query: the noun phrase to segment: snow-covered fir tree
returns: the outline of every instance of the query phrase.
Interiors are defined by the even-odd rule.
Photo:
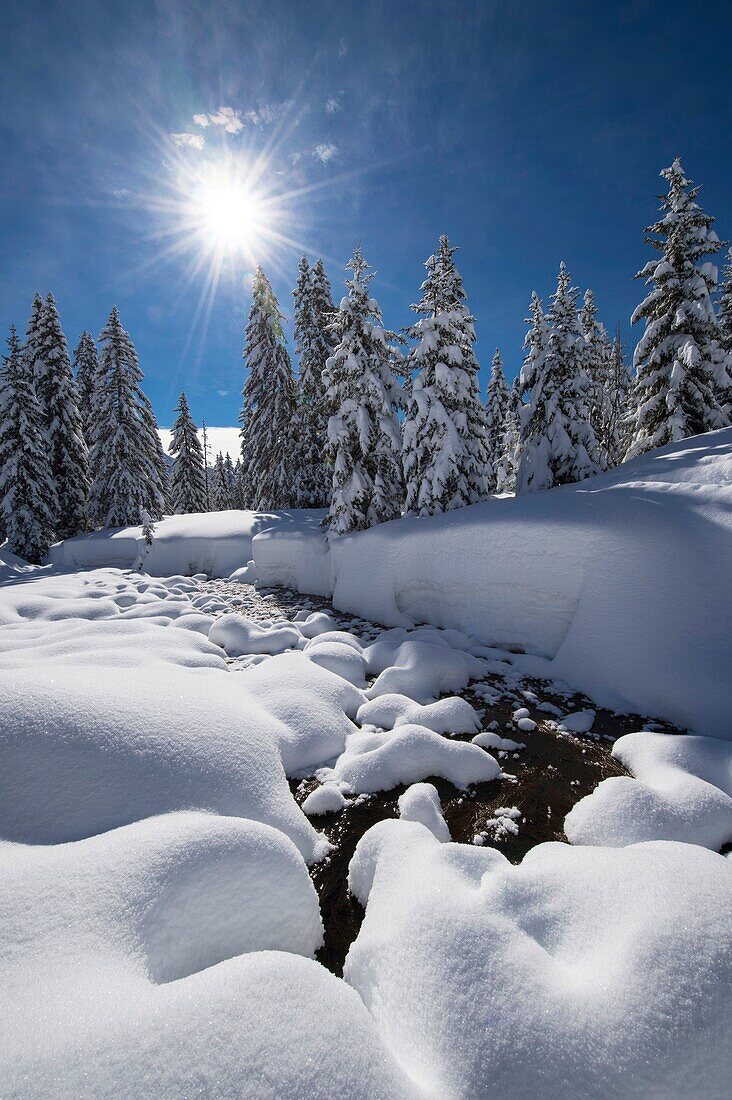
[[[328,423],[328,446],[332,464],[332,494],[328,519],[330,534],[336,536],[367,528],[400,515],[403,492],[400,459],[401,442],[396,410],[400,400],[399,388],[391,371],[391,355],[378,304],[370,295],[369,286],[373,277],[359,247],[346,267],[353,274],[346,280],[347,296],[342,299],[335,323],[335,331],[339,341],[327,363],[324,373],[326,396],[331,413]]]
[[[512,410],[512,397],[504,374],[500,352],[497,347],[492,362],[492,371],[487,390],[486,423],[486,439],[488,454],[488,486],[491,492],[497,491],[498,471],[504,452],[504,437],[507,425],[507,420]]]
[[[542,302],[536,292],[532,292],[528,318],[526,322],[529,326],[523,344],[525,355],[521,370],[516,384],[517,390],[522,401],[534,388],[542,376],[549,347],[550,326],[544,313]]]
[[[283,317],[270,283],[261,268],[257,268],[254,279],[252,303],[245,331],[246,336],[243,357],[249,372],[243,390],[243,407],[240,415],[242,446],[242,461],[249,484],[251,507],[264,511],[291,507],[293,494],[292,473],[293,424],[296,404],[296,388],[282,326]]]
[[[197,430],[192,418],[185,393],[181,392],[178,403],[175,410],[177,414],[173,427],[169,450],[173,459],[172,474],[170,480],[170,501],[173,512],[181,514],[202,512],[206,510],[206,489],[204,471],[203,453]]]
[[[36,373],[36,361],[40,352],[41,336],[41,321],[45,306],[44,300],[40,293],[36,291],[33,301],[30,316],[26,330],[25,339],[21,351],[28,364],[35,384],[37,380]]]
[[[107,527],[137,524],[142,510],[147,511],[153,521],[161,518],[165,509],[167,482],[164,457],[152,408],[141,388],[143,376],[134,344],[121,323],[119,312],[115,305],[100,338],[102,349],[99,382],[93,395],[90,466],[93,480],[89,500],[90,517],[96,526]]]
[[[100,370],[99,358],[94,338],[90,332],[86,331],[81,335],[74,354],[74,367],[78,406],[82,421],[83,430],[88,443],[89,424],[93,405],[93,393]]]
[[[549,316],[549,337],[545,350],[536,339],[536,330],[540,323],[540,304],[532,299],[531,336],[526,374],[533,382],[528,404],[522,409],[522,453],[517,479],[517,491],[532,491],[581,480],[601,470],[598,441],[591,423],[592,389],[586,368],[586,345],[579,328],[576,302],[577,290],[573,288],[566,266],[562,262]]]
[[[610,460],[606,436],[606,429],[610,416],[609,405],[611,398],[608,388],[609,365],[611,346],[605,327],[598,319],[594,292],[589,288],[585,293],[582,307],[578,315],[579,328],[585,342],[585,367],[590,385],[590,420],[599,444],[601,466],[605,469],[609,468]]]
[[[22,354],[14,326],[8,340],[8,353],[0,370],[0,513],[9,550],[36,565],[43,561],[55,536],[54,525],[58,507],[40,406],[37,399],[30,358]]]
[[[234,502],[237,490],[235,470],[230,454],[227,452],[224,459],[224,472],[227,489],[228,499],[228,507],[231,508],[237,507]]]
[[[633,397],[634,413],[626,458],[634,457],[666,444],[728,425],[729,420],[719,402],[720,393],[727,384],[726,359],[711,298],[716,286],[716,268],[702,258],[718,251],[722,246],[712,226],[713,220],[696,202],[699,190],[685,175],[679,159],[660,173],[668,185],[668,194],[661,197],[661,218],[646,229],[646,241],[662,255],[648,262],[638,275],[651,290],[632,315],[632,323],[645,321],[645,330],[634,352],[636,375]]]
[[[515,492],[517,474],[520,462],[521,449],[520,420],[518,409],[513,399],[508,409],[501,442],[501,452],[495,467],[497,493]]]
[[[313,508],[327,507],[330,498],[331,476],[325,459],[325,447],[327,435],[327,416],[323,378],[325,363],[333,348],[329,325],[333,323],[333,306],[330,300],[330,287],[321,261],[311,270],[304,255],[300,261],[298,279],[294,294],[294,324],[295,348],[299,358],[299,373],[296,417],[293,433],[295,452],[293,458],[293,501],[298,507]]]
[[[244,468],[241,459],[238,458],[233,468],[234,479],[232,501],[232,507],[238,509],[246,509],[248,506],[247,502],[246,487],[244,476]]]
[[[629,416],[633,381],[630,368],[626,360],[619,325],[611,345],[606,366],[606,388],[608,396],[605,408],[606,412],[601,443],[605,454],[606,468],[614,468],[622,462],[627,449]]]
[[[39,319],[35,348],[34,370],[36,393],[41,410],[52,477],[56,488],[57,513],[55,523],[57,538],[65,538],[75,535],[86,528],[86,508],[89,489],[88,456],[77,399],[77,393],[66,341],[53,295],[49,293]]]
[[[443,234],[436,253],[425,262],[427,276],[421,287],[422,297],[413,308],[421,317],[409,331],[416,344],[407,357],[407,372],[414,375],[408,388],[409,397],[403,429],[403,462],[406,485],[406,511],[427,516],[474,503],[488,496],[490,471],[485,409],[480,399],[477,362],[474,353],[475,333],[462,281],[453,259],[455,250]]]
[[[232,507],[230,485],[223,453],[219,452],[216,457],[210,481],[211,511],[223,511]]]
[[[725,415],[732,420],[732,247],[728,252],[720,290],[718,308],[718,323],[721,343],[726,356],[726,380],[722,380],[717,397]]]

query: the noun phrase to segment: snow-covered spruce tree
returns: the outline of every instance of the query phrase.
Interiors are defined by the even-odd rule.
[[[608,396],[606,407],[606,418],[603,425],[602,445],[605,450],[607,469],[614,468],[622,462],[627,448],[627,439],[631,396],[633,381],[630,369],[626,362],[619,325],[611,345],[606,366],[606,388]]]
[[[35,344],[34,370],[36,393],[41,410],[51,472],[55,485],[58,510],[55,525],[57,538],[68,538],[86,529],[86,510],[89,489],[88,456],[77,399],[77,393],[66,341],[53,295],[49,293],[40,316]]]
[[[529,403],[522,410],[522,453],[517,479],[517,491],[532,491],[581,480],[601,470],[598,442],[590,420],[592,392],[586,369],[586,345],[579,328],[576,305],[577,289],[573,288],[566,266],[561,263],[556,291],[552,296],[552,306],[549,316],[549,337],[540,368],[531,348],[526,377],[534,377]],[[539,319],[537,309],[532,298],[532,332]]]
[[[732,247],[728,252],[720,290],[718,309],[718,323],[722,347],[726,355],[726,380],[722,380],[717,397],[725,415],[732,421]]]
[[[512,398],[504,375],[500,351],[497,347],[492,362],[492,371],[487,390],[486,423],[486,440],[488,452],[488,486],[491,492],[495,492],[497,488],[498,470],[504,452],[504,437],[508,417],[512,411]]]
[[[140,386],[143,376],[134,344],[121,323],[116,305],[100,337],[102,349],[99,383],[93,394],[90,466],[93,480],[89,500],[90,519],[98,527],[137,525],[142,510],[147,511],[153,521],[161,518],[164,512],[166,491],[165,461],[152,408]]]
[[[210,483],[211,507],[213,511],[222,511],[231,508],[230,487],[223,453],[219,452],[216,457]]]
[[[296,389],[289,355],[286,348],[280,309],[269,282],[261,268],[257,268],[254,279],[252,304],[245,332],[246,337],[243,358],[249,370],[243,390],[243,407],[240,415],[242,446],[242,461],[250,487],[251,507],[263,512],[292,506],[292,438],[296,399]]]
[[[234,482],[233,480],[232,507],[238,509],[247,509],[246,496],[246,488],[243,473],[243,465],[239,457],[233,467]]]
[[[45,306],[44,300],[40,293],[35,292],[30,316],[26,330],[24,342],[21,351],[30,369],[34,384],[37,380],[36,371],[36,361],[40,352],[41,334],[41,321]]]
[[[702,262],[704,256],[718,252],[722,245],[712,227],[714,219],[703,211],[696,200],[699,191],[685,175],[679,159],[660,173],[668,185],[668,194],[660,197],[662,217],[647,229],[646,241],[661,254],[661,260],[650,260],[638,275],[652,289],[632,315],[632,324],[644,320],[646,328],[633,354],[636,374],[633,396],[634,414],[626,458],[635,457],[666,444],[728,425],[729,421],[718,401],[727,376],[724,352],[710,295],[716,287],[716,270],[711,263]]]
[[[37,399],[31,365],[28,359],[21,351],[15,328],[11,327],[7,353],[0,371],[0,515],[10,551],[37,565],[43,561],[54,538],[54,526],[57,504],[40,406]]]
[[[578,315],[579,327],[585,342],[585,367],[590,385],[590,420],[598,441],[602,468],[606,469],[611,466],[607,435],[607,427],[610,417],[610,404],[611,396],[608,387],[611,346],[605,327],[598,319],[594,292],[589,288],[585,293],[582,307]]]
[[[529,311],[530,316],[524,320],[529,326],[523,345],[525,356],[517,382],[517,390],[522,401],[532,391],[543,375],[544,365],[549,347],[550,325],[544,313],[542,303],[536,292],[532,292]]]
[[[178,403],[175,410],[177,414],[173,427],[169,451],[173,458],[173,464],[170,482],[170,501],[173,512],[181,514],[186,513],[196,513],[206,511],[206,490],[204,472],[203,453],[196,426],[193,422],[185,393],[181,392]]]
[[[335,323],[335,331],[339,341],[325,368],[326,397],[331,413],[328,423],[328,447],[332,465],[332,494],[327,522],[332,537],[363,529],[400,516],[403,491],[400,460],[401,441],[396,411],[400,400],[399,388],[391,372],[391,355],[378,304],[370,295],[369,288],[373,276],[358,246],[347,266],[352,276],[346,279],[347,296],[342,299]]]
[[[90,332],[84,331],[80,338],[74,354],[74,366],[78,405],[85,437],[89,446],[90,441],[88,435],[93,403],[93,393],[101,367],[94,338]]]
[[[295,448],[293,459],[293,501],[298,507],[311,508],[327,507],[330,497],[331,479],[325,458],[325,446],[327,434],[327,421],[325,397],[322,374],[333,345],[328,326],[333,320],[333,307],[330,301],[330,289],[321,261],[318,275],[315,267],[311,270],[304,255],[300,262],[298,279],[294,294],[294,324],[295,348],[299,358],[299,372],[296,417],[292,435]]]
[[[514,492],[521,453],[520,415],[522,406],[520,394],[520,381],[517,376],[509,394],[509,402],[504,423],[501,439],[501,450],[495,467],[496,485],[495,492],[500,493]]]
[[[422,298],[412,309],[422,316],[408,332],[417,342],[407,357],[406,371],[410,375],[416,372],[408,388],[409,397],[403,429],[403,462],[406,485],[406,511],[427,516],[474,503],[488,496],[490,471],[485,409],[480,399],[477,362],[474,353],[475,333],[461,277],[455,266],[448,238],[442,235],[436,253],[425,262],[427,276],[421,288]]]
[[[224,470],[228,499],[228,507],[233,508],[236,506],[234,502],[237,489],[235,472],[233,462],[228,451],[224,458]]]

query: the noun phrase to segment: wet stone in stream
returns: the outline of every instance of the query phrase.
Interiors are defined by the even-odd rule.
[[[481,729],[524,745],[518,752],[487,749],[499,760],[505,777],[460,790],[441,778],[425,778],[438,790],[445,819],[454,842],[492,845],[517,864],[534,845],[549,841],[566,842],[562,824],[569,810],[606,778],[628,773],[610,753],[616,738],[651,725],[646,717],[619,714],[598,708],[587,698],[558,684],[522,678],[508,661],[495,661],[484,678],[459,692],[481,715]],[[311,818],[316,828],[324,832],[334,847],[326,858],[309,870],[319,896],[326,942],[318,954],[319,961],[336,974],[341,976],[346,955],[361,925],[363,910],[347,891],[348,866],[360,837],[380,820],[398,817],[398,799],[407,788],[402,785],[385,792],[357,797],[341,811]],[[254,620],[293,619],[299,611],[327,611],[340,629],[349,630],[368,645],[384,628],[335,610],[321,597],[305,597],[286,588],[264,589],[231,581],[208,581],[201,588],[242,602],[232,609]],[[590,735],[561,732],[551,719],[584,710],[596,712]],[[299,805],[319,785],[316,779],[291,779],[291,790]],[[535,729],[519,729],[514,716],[518,708],[525,708]],[[667,732],[681,732],[664,722],[653,722],[652,728]],[[246,668],[247,659],[229,660],[232,668]],[[452,738],[470,742],[473,732]]]

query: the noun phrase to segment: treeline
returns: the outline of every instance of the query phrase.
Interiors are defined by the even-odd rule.
[[[256,271],[243,355],[247,370],[241,415],[241,452],[236,462],[220,454],[209,471],[185,394],[179,398],[171,443],[172,471],[169,479],[154,414],[141,388],[142,375],[134,346],[114,308],[97,347],[91,334],[84,332],[71,362],[53,297],[36,296],[24,343],[12,329],[0,377],[0,518],[10,549],[31,561],[42,561],[52,540],[94,528],[157,520],[166,510],[184,513],[231,507],[269,510],[295,507],[327,508],[330,534],[343,535],[407,513],[426,516],[475,503],[495,492],[538,490],[581,480],[662,445],[730,424],[732,408],[732,250],[720,288],[716,267],[706,259],[723,248],[678,160],[661,174],[667,184],[659,219],[646,230],[646,241],[660,254],[639,272],[649,291],[631,319],[645,324],[630,373],[617,332],[612,338],[599,320],[592,290],[580,298],[563,263],[548,308],[532,293],[522,368],[512,388],[507,385],[499,350],[495,353],[485,403],[479,389],[473,320],[452,248],[444,235],[428,261],[413,324],[399,333],[386,331],[371,286],[373,277],[359,247],[347,266],[346,293],[336,308],[322,261],[301,260],[294,295],[294,336],[299,368],[296,378],[287,348],[280,306],[262,269]]]

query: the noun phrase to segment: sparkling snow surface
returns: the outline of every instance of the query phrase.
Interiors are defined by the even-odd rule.
[[[341,542],[335,594],[356,610],[395,625],[345,623],[306,600],[291,621],[261,587],[255,609],[237,585],[190,576],[245,567],[261,540],[268,563],[306,577],[315,528],[281,516],[286,536],[255,534],[274,518],[240,513],[166,519],[168,536],[149,552],[157,577],[111,566],[72,573],[77,561],[140,553],[135,530],[60,544],[49,567],[32,569],[3,552],[0,575],[0,996],[4,1009],[0,1093],[16,1096],[408,1097],[570,1100],[727,1099],[732,1071],[732,862],[715,852],[732,837],[730,759],[723,667],[729,656],[728,586],[720,473],[728,432],[632,464],[646,481],[599,480],[521,502],[493,501],[440,520],[406,521]],[[499,761],[548,731],[564,745],[597,736],[598,717],[558,682],[553,703],[542,703],[521,676],[559,680],[561,671],[657,713],[692,714],[708,737],[639,732],[618,739],[613,751],[634,777],[606,779],[567,816],[568,844],[540,843],[514,866],[493,845],[528,828]],[[403,784],[393,817],[363,834],[350,865],[350,889],[366,911],[340,980],[315,961],[325,929],[310,872],[330,864],[327,820]],[[493,783],[501,799],[470,843],[452,843],[436,786],[448,779],[469,804],[478,783]],[[497,676],[514,692],[503,737],[459,693],[471,682],[471,699],[491,706]],[[552,659],[508,652],[485,643],[535,640],[563,634]],[[410,627],[418,606],[442,627]],[[507,502],[521,522],[496,520],[496,507]],[[309,792],[299,808],[287,780]],[[465,597],[453,598],[463,570]]]

